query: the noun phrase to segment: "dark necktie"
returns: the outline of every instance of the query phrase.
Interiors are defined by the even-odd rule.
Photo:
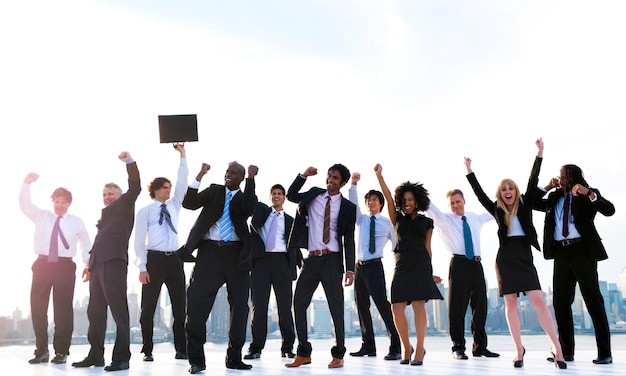
[[[375,232],[376,218],[375,216],[371,216],[370,221],[369,242],[369,252],[373,254],[374,254],[376,250],[375,239]]]
[[[474,253],[472,237],[470,228],[467,222],[466,216],[462,216],[463,228],[464,239],[465,245],[465,254],[468,259],[473,259],[474,257]]]
[[[54,263],[58,262],[58,241],[59,237],[60,237],[65,248],[69,250],[69,245],[60,228],[60,223],[61,216],[58,216],[53,227],[51,236],[49,253],[48,258],[48,262]]]
[[[330,196],[328,196],[325,208],[324,220],[323,235],[323,241],[326,245],[330,240],[330,200],[331,200]]]
[[[272,250],[275,248],[276,242],[277,230],[278,218],[280,214],[279,212],[274,212],[274,213],[270,226],[267,240],[266,249],[268,250]]]
[[[229,191],[226,196],[226,198],[224,206],[220,224],[220,236],[222,240],[226,242],[230,240],[232,236],[232,224],[230,216],[230,204],[232,197],[232,192]]]
[[[166,207],[166,203],[162,203],[161,206],[161,210],[159,220],[159,225],[162,225],[165,218],[165,221],[172,231],[177,234],[177,232],[175,228],[172,223],[170,214]]]
[[[563,215],[562,234],[565,239],[569,234],[569,219],[570,195],[571,194],[567,193],[564,198]]]

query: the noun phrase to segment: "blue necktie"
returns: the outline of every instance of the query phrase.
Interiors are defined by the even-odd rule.
[[[376,250],[375,241],[375,228],[376,218],[375,216],[371,216],[370,222],[369,243],[369,252],[373,254],[374,254]]]
[[[268,250],[273,250],[275,247],[277,232],[278,216],[279,218],[280,213],[275,211],[270,225],[267,241],[266,248]]]
[[[468,259],[472,259],[474,258],[474,254],[472,238],[471,232],[465,216],[462,216],[463,226],[463,230],[465,246],[465,254]]]
[[[163,221],[165,218],[165,221],[172,231],[177,234],[177,232],[171,221],[171,217],[169,212],[166,207],[166,203],[162,203],[161,205],[161,209],[159,221],[159,225],[163,225]]]
[[[229,191],[226,196],[226,198],[221,218],[220,227],[220,239],[226,242],[230,240],[232,236],[232,224],[230,216],[230,204],[232,197],[232,192]]]

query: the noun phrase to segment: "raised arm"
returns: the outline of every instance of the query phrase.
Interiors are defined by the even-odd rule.
[[[395,225],[397,218],[397,213],[395,209],[395,203],[392,196],[391,192],[386,183],[382,175],[382,166],[379,164],[375,164],[374,170],[378,180],[381,187],[381,190],[385,198],[388,203],[387,207],[388,207],[389,218],[390,218],[392,224]]]

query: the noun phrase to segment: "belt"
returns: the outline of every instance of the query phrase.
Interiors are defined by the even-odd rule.
[[[458,258],[462,258],[471,261],[480,262],[481,260],[481,256],[475,256],[472,258],[471,259],[466,257],[465,255],[455,254],[454,253],[454,257]]]
[[[229,241],[215,240],[207,239],[205,241],[211,244],[216,245],[220,247],[239,246],[241,246],[243,242],[239,241]]]
[[[72,261],[72,257],[58,257],[58,261]],[[38,260],[43,260],[48,261],[48,255],[38,255]]]
[[[151,250],[147,250],[147,253],[152,254],[168,256],[176,255],[178,253],[175,251],[165,251]]]
[[[308,257],[316,256],[320,256],[333,253],[337,253],[335,252],[333,252],[327,249],[323,249],[321,250],[317,250],[309,251]]]
[[[567,246],[578,243],[583,242],[583,239],[579,237],[579,238],[570,239],[566,239],[558,241],[556,241],[553,243],[557,246]]]
[[[373,258],[375,259],[363,260],[365,261],[360,260],[356,263],[359,265],[365,265],[371,263],[377,262],[381,262],[381,258]]]

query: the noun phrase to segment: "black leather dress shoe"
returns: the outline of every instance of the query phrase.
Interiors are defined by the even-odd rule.
[[[192,374],[196,374],[206,369],[206,366],[196,365],[191,365],[188,370],[189,373]]]
[[[395,353],[391,352],[384,356],[384,360],[400,360],[402,356],[402,354],[400,353]]]
[[[593,364],[611,364],[612,362],[612,357],[608,356],[610,357],[603,358],[599,358],[599,357],[593,360]]]
[[[47,363],[49,360],[49,354],[47,351],[46,353],[39,355],[35,355],[34,358],[33,358],[28,361],[30,365],[31,364]]]
[[[231,360],[226,362],[226,367],[230,369],[245,370],[250,370],[252,367],[252,365],[246,364],[244,363],[240,360]]]
[[[75,367],[80,368],[84,368],[88,367],[95,366],[101,367],[105,365],[104,359],[103,357],[99,358],[87,356],[83,361],[77,362],[72,363],[72,366]]]
[[[262,353],[251,350],[249,350],[247,354],[245,354],[243,358],[247,360],[254,359],[259,359]]]
[[[151,362],[154,361],[153,355],[150,353],[146,354],[144,354],[143,359],[143,361]]]
[[[485,348],[486,349],[475,351],[473,351],[472,354],[475,357],[483,357],[481,356],[492,358],[498,357],[501,355],[500,354],[492,352]]]
[[[127,361],[112,361],[111,364],[105,367],[104,368],[105,371],[114,371],[125,370],[129,369],[129,362]]]
[[[360,351],[348,353],[350,356],[359,357],[367,356],[370,357],[374,357],[376,356],[376,352],[374,351],[369,351],[362,349],[358,350]]]
[[[188,359],[188,357],[186,353],[180,352],[176,352],[175,357],[175,359]]]
[[[453,358],[457,360],[467,360],[468,358],[464,351],[460,350],[455,350],[457,351],[453,351]]]
[[[67,359],[67,355],[65,354],[56,354],[55,356],[50,362],[54,364],[62,364],[66,363]]]
[[[295,358],[295,353],[291,352],[293,351],[290,351],[286,352],[281,352],[281,357],[286,358],[291,358],[291,359]]]

